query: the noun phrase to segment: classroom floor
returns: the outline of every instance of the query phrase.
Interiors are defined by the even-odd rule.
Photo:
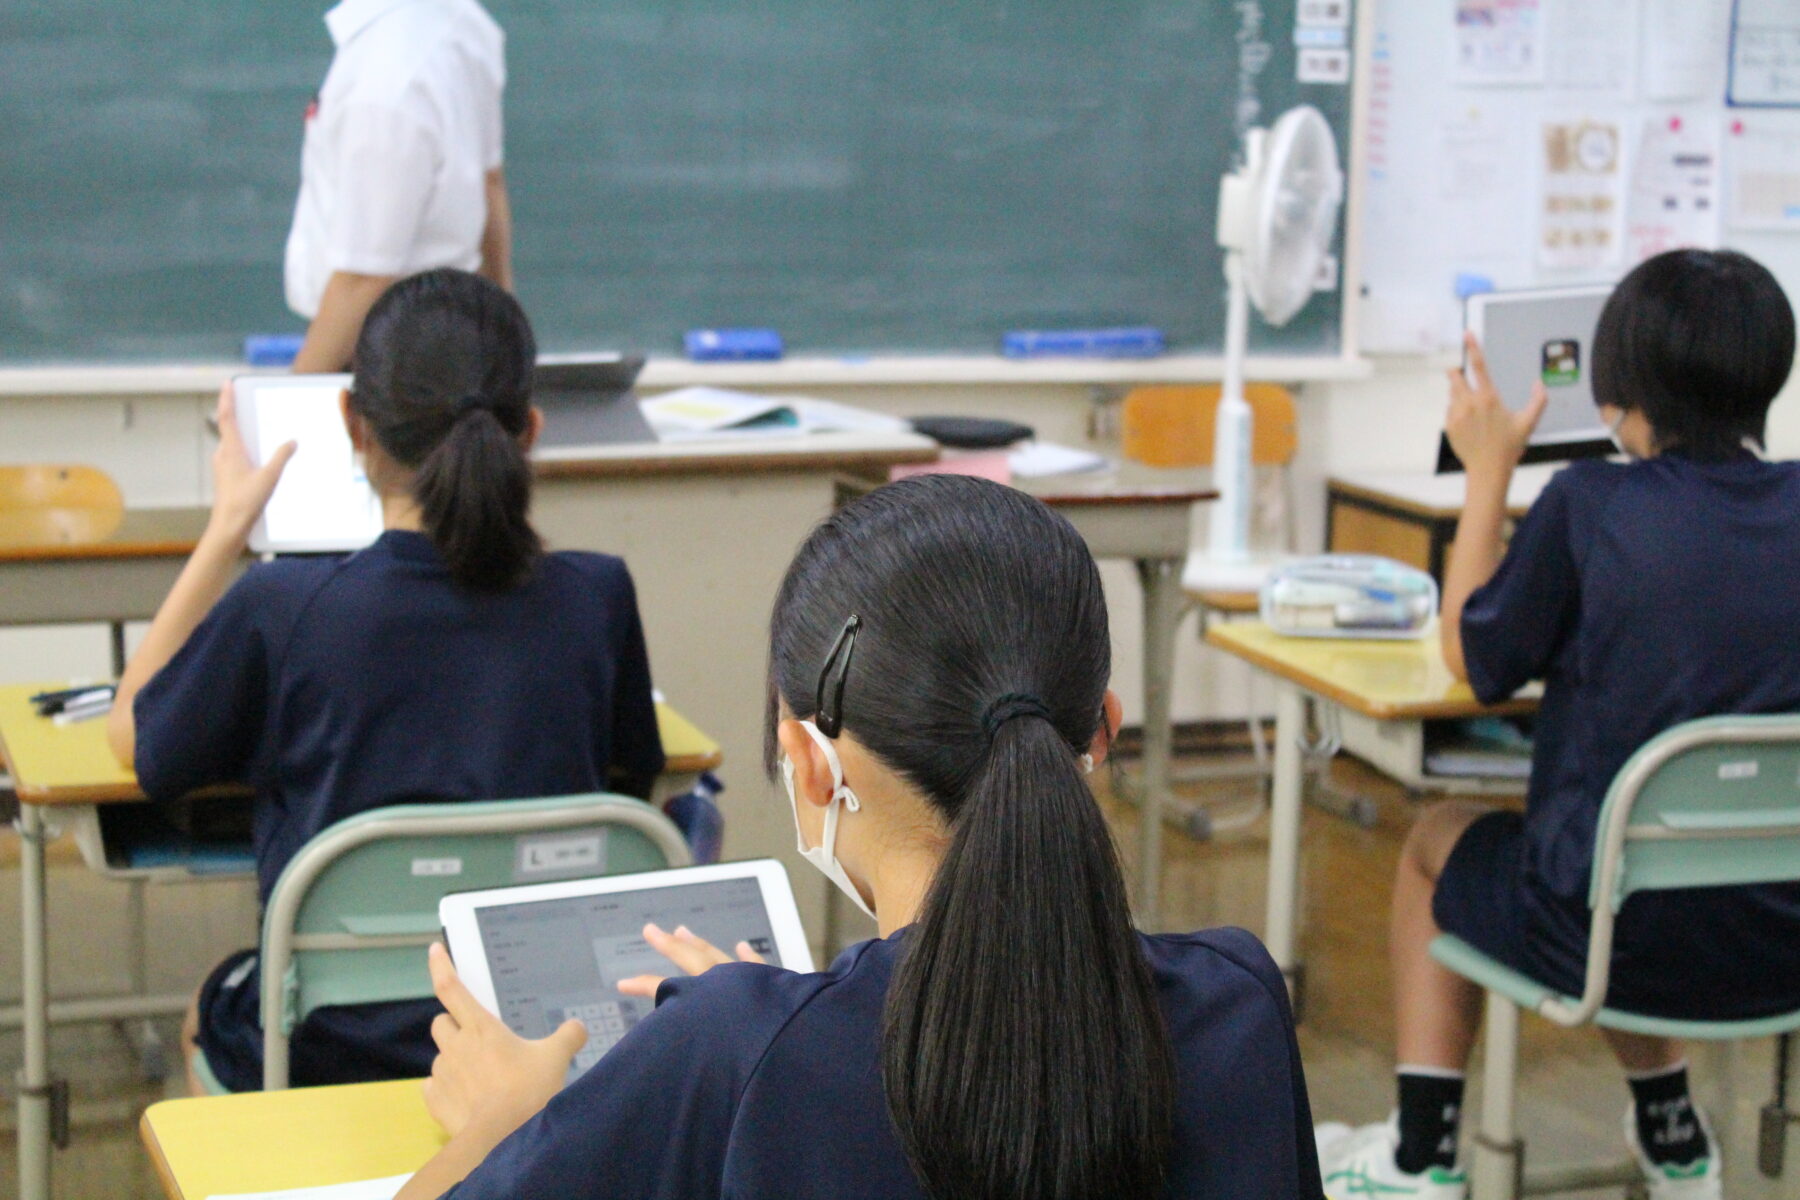
[[[1316,1118],[1361,1121],[1383,1118],[1391,1103],[1391,1028],[1385,941],[1386,898],[1394,862],[1417,802],[1357,762],[1341,759],[1332,769],[1340,786],[1375,799],[1381,819],[1366,831],[1316,810],[1306,813],[1304,876],[1309,1003],[1299,1035]],[[156,1199],[162,1194],[137,1141],[136,1118],[143,1106],[175,1088],[142,1082],[134,1049],[110,1026],[56,1029],[52,1061],[72,1080],[76,1125],[72,1147],[56,1155],[56,1196]],[[1627,1090],[1596,1036],[1526,1020],[1520,1100],[1525,1137],[1537,1162],[1616,1154]],[[1232,924],[1261,929],[1265,876],[1266,820],[1200,844],[1169,830],[1165,843],[1164,910],[1169,928]],[[156,983],[197,976],[213,959],[250,938],[254,916],[246,885],[216,883],[151,889],[151,935],[187,932],[158,956]],[[59,981],[117,974],[117,886],[95,879],[65,852],[52,869],[52,910],[71,904],[95,914],[96,925],[57,942],[52,951]],[[13,1081],[20,1051],[17,1032],[0,1030],[0,1086],[7,1103],[0,1115],[0,1196],[15,1192]],[[1776,1183],[1757,1176],[1746,1146],[1737,1150],[1729,1195],[1736,1200],[1800,1197],[1800,1137],[1790,1141],[1788,1178]],[[1739,1109],[1747,1115],[1767,1099],[1771,1074],[1766,1046],[1746,1047],[1735,1070],[1723,1071],[1724,1061],[1701,1057],[1696,1070],[1738,1080]],[[0,839],[0,931],[17,928],[17,847],[10,835]],[[1254,799],[1253,783],[1216,781],[1182,788],[1188,796]],[[1108,797],[1104,803],[1124,848],[1135,847],[1135,810]],[[16,984],[16,936],[0,933],[0,983],[9,999]],[[176,1032],[172,1020],[160,1023],[166,1039]]]

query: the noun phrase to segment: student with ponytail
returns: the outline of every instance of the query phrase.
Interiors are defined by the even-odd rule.
[[[1321,1194],[1307,1099],[1282,979],[1261,945],[1241,930],[1146,936],[1133,928],[1113,843],[1084,776],[1105,757],[1121,713],[1108,685],[1110,640],[1099,576],[1084,542],[1060,516],[1020,492],[975,479],[937,474],[890,485],[839,510],[804,542],[781,587],[772,618],[767,760],[788,791],[802,854],[876,919],[882,937],[849,948],[824,973],[794,974],[713,948],[704,929],[644,932],[688,977],[642,977],[620,986],[659,1006],[573,1085],[560,1086],[583,1033],[573,1024],[538,1042],[519,1039],[472,999],[438,947],[431,968],[447,1012],[432,1029],[440,1048],[425,1099],[452,1137],[400,1197],[718,1197],[1033,1200],[1318,1198]]]
[[[527,318],[510,294],[475,275],[446,268],[400,280],[378,299],[361,330],[343,410],[347,427],[381,501],[386,530],[372,546],[353,555],[287,558],[253,566],[235,581],[247,538],[292,451],[252,468],[236,426],[229,388],[219,401],[214,504],[210,524],[120,682],[109,730],[113,747],[153,798],[176,797],[206,784],[241,780],[257,790],[253,823],[260,898],[265,901],[288,860],[321,829],[357,813],[395,803],[505,799],[608,790],[645,795],[663,765],[643,636],[631,579],[620,559],[588,553],[544,553],[528,519],[532,477],[526,455],[542,421],[529,399],[535,347]],[[302,1021],[291,1042],[293,1081],[312,1084],[421,1075],[429,1068],[434,1001],[323,1008]],[[195,1090],[210,1076],[234,1091],[260,1087],[262,1037],[255,955],[247,950],[229,958],[202,984],[186,1033]]]

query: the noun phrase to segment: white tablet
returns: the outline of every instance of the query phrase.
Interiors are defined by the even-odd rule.
[[[354,453],[340,408],[340,396],[351,384],[350,374],[285,376],[240,376],[233,380],[236,414],[251,460],[260,466],[287,440],[299,444],[248,542],[256,553],[342,552],[362,549],[382,534],[381,506]]]
[[[767,859],[459,893],[441,899],[439,910],[445,938],[461,978],[478,1000],[522,1037],[541,1038],[572,1017],[588,1026],[589,1039],[571,1067],[570,1079],[585,1071],[655,1007],[652,1001],[619,994],[618,981],[642,974],[671,975],[678,969],[643,940],[642,929],[650,921],[669,931],[681,925],[730,954],[739,941],[746,941],[770,963],[805,973],[814,969],[786,871],[777,860]]]
[[[1616,452],[1595,405],[1592,387],[1593,343],[1600,314],[1613,289],[1610,285],[1481,293],[1467,300],[1466,327],[1480,339],[1493,383],[1507,405],[1517,411],[1528,402],[1534,383],[1541,381],[1546,387],[1550,402],[1522,458],[1527,463],[1609,455]],[[1460,469],[1445,439],[1440,446],[1439,471]]]

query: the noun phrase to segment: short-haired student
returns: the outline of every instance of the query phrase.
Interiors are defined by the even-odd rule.
[[[620,558],[590,553],[544,553],[528,518],[532,475],[526,455],[542,421],[529,399],[535,344],[523,311],[505,290],[472,274],[445,268],[399,281],[376,302],[360,334],[343,417],[381,502],[386,529],[370,547],[348,556],[279,558],[235,577],[250,533],[292,449],[255,468],[245,454],[228,389],[219,404],[214,506],[207,529],[124,674],[108,733],[151,797],[177,797],[203,785],[236,780],[255,787],[254,837],[260,898],[265,901],[284,866],[309,839],[338,820],[393,803],[519,798],[611,790],[646,796],[663,763],[644,639],[631,578]],[[320,1008],[293,1031],[291,1073],[296,1085],[423,1075],[430,1067],[433,1000]],[[203,984],[190,1019],[191,1065],[234,1091],[260,1088],[262,1041],[255,956],[246,951],[223,962]]]
[[[447,1009],[425,1101],[452,1137],[401,1192],[402,1200],[441,1196],[896,1198],[1317,1198],[1321,1193],[1307,1098],[1282,978],[1259,942],[1240,930],[1144,936],[1133,928],[1113,844],[1084,774],[1105,756],[1121,712],[1108,686],[1110,640],[1099,574],[1083,541],[1060,515],[1020,492],[977,479],[936,474],[892,484],[837,511],[804,542],[780,589],[772,617],[767,759],[788,788],[803,853],[878,922],[881,937],[848,948],[826,971],[804,975],[730,957],[704,942],[705,929],[645,932],[690,978],[639,978],[620,987],[658,1000],[657,1008],[576,1081],[558,1091],[584,1031],[571,1023],[540,1042],[518,1039],[463,989],[440,946],[432,949],[432,972]]]
[[[1403,850],[1393,902],[1391,939],[1399,1065],[1396,1119],[1359,1130],[1320,1128],[1327,1191],[1359,1185],[1384,1196],[1460,1200],[1467,1187],[1456,1157],[1464,1072],[1481,1015],[1480,989],[1432,960],[1427,947],[1440,929],[1564,994],[1581,994],[1590,915],[1586,897],[1600,807],[1612,779],[1635,749],[1668,727],[1705,715],[1800,711],[1800,463],[1764,461],[1765,414],[1788,378],[1795,353],[1795,317],[1777,282],[1741,253],[1681,250],[1651,258],[1624,278],[1604,308],[1595,339],[1592,376],[1599,410],[1629,462],[1581,461],[1556,474],[1501,551],[1507,484],[1547,400],[1541,385],[1522,413],[1511,413],[1494,392],[1478,345],[1469,341],[1471,379],[1452,371],[1447,436],[1467,468],[1467,497],[1443,591],[1442,644],[1447,662],[1483,702],[1497,702],[1534,678],[1545,681],[1524,815],[1449,800],[1422,813]],[[1608,1004],[1661,1017],[1719,1020],[1771,1015],[1800,1006],[1800,884],[1641,893],[1628,899],[1618,917]],[[1623,1130],[1653,1200],[1714,1200],[1721,1195],[1719,1145],[1691,1097],[1679,1043],[1603,1030],[1630,1083]]]

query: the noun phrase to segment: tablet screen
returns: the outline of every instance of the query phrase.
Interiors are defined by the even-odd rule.
[[[1612,454],[1613,450],[1608,431],[1596,410],[1592,388],[1593,344],[1599,317],[1612,288],[1600,286],[1477,295],[1469,299],[1466,324],[1480,338],[1492,380],[1503,401],[1516,412],[1527,404],[1535,384],[1543,383],[1549,403],[1526,448],[1522,461],[1530,463]],[[1445,439],[1441,444],[1439,471],[1461,469]]]
[[[501,1019],[521,1037],[542,1038],[570,1018],[584,1023],[589,1039],[572,1064],[570,1079],[585,1071],[654,1007],[653,1001],[619,994],[617,982],[641,974],[670,975],[678,970],[643,940],[642,927],[652,921],[668,931],[682,924],[727,952],[744,940],[770,963],[810,971],[811,963],[780,963],[774,931],[756,877],[739,878],[481,907],[474,912]]]
[[[285,382],[282,386],[252,386],[248,392],[253,411],[244,425],[252,459],[261,464],[289,440],[299,445],[263,513],[261,533],[252,548],[277,552],[355,550],[372,543],[382,532],[382,510],[349,440],[338,402],[344,385],[336,376]]]

